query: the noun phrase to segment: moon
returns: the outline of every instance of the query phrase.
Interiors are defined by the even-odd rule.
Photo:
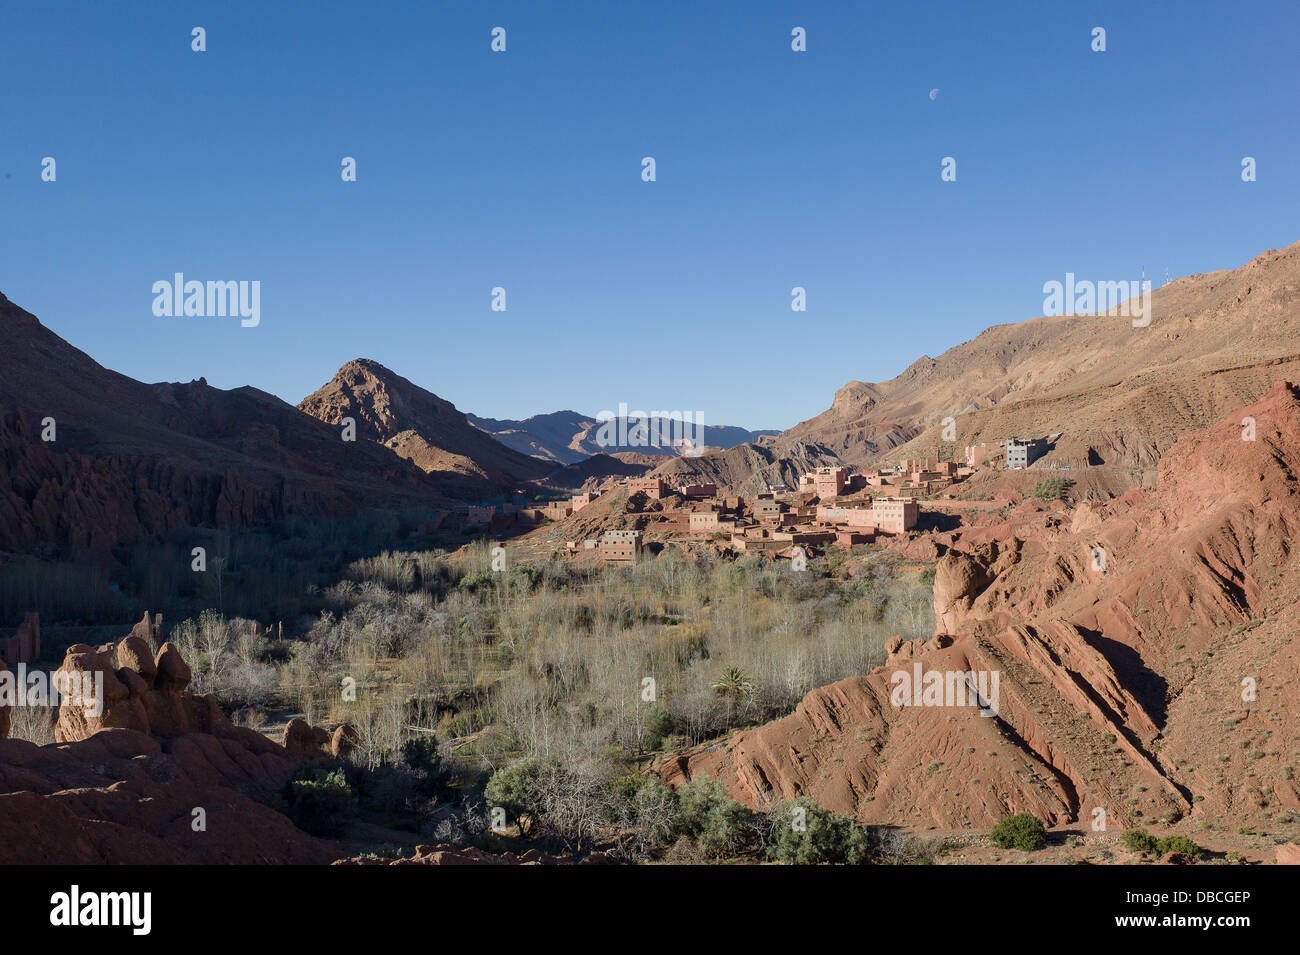
[[[935,88],[930,90],[929,97],[932,101],[936,99],[939,92],[939,88]]]

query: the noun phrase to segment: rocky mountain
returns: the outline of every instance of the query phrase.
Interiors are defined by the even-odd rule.
[[[123,540],[189,526],[237,528],[298,515],[343,516],[374,507],[436,507],[450,503],[433,479],[382,448],[366,442],[344,443],[338,430],[257,389],[246,387],[225,391],[204,382],[145,384],[105,368],[43,326],[35,317],[0,294],[0,326],[5,344],[0,353],[0,453],[6,465],[0,475],[0,551],[49,556],[103,555]]]
[[[1048,460],[1150,468],[1182,432],[1208,425],[1280,377],[1300,377],[1300,247],[1299,243],[1263,253],[1238,269],[1183,277],[1152,291],[1149,326],[1134,328],[1134,318],[1112,309],[1107,314],[1046,317],[994,327],[934,358],[923,356],[895,378],[881,383],[851,382],[838,391],[829,410],[781,434],[774,444],[778,450],[795,442],[817,442],[853,464],[959,450],[967,445],[1013,436],[1036,437],[1062,433]],[[955,424],[946,439],[942,421],[951,415]]]
[[[555,469],[553,465],[512,449],[476,427],[454,405],[370,359],[357,359],[342,366],[332,380],[299,403],[299,410],[337,427],[348,417],[355,421],[357,439],[382,445],[436,479],[449,494],[472,498],[512,492]]]
[[[576,446],[582,436],[595,424],[594,418],[572,411],[567,410],[544,414],[535,415],[523,420],[495,419],[468,414],[467,419],[475,427],[489,434],[503,444],[519,452],[563,465],[577,463],[590,455]]]

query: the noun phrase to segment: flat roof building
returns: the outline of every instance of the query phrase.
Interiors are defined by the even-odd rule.
[[[1026,468],[1041,456],[1042,442],[1038,439],[1031,439],[1025,440],[1012,437],[1006,440],[1005,449],[1005,465],[1007,469]]]

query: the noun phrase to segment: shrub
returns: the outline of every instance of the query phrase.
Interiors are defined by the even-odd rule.
[[[1060,499],[1067,486],[1067,478],[1056,476],[1039,481],[1032,491],[1033,496],[1042,503],[1046,503]]]
[[[541,795],[541,782],[544,771],[543,761],[538,758],[530,757],[500,768],[492,774],[484,791],[484,797],[490,807],[504,808],[508,817],[517,821],[522,834],[528,834],[536,820],[544,811]]]
[[[1188,837],[1181,835],[1173,835],[1159,839],[1157,847],[1160,854],[1173,853],[1178,853],[1186,855],[1194,859],[1199,859],[1203,854],[1204,850]]]
[[[769,856],[787,864],[865,864],[868,860],[868,835],[848,817],[823,809],[804,796],[785,805],[775,814],[768,852]]]
[[[657,750],[662,747],[665,739],[674,732],[674,722],[672,716],[663,709],[656,707],[651,713],[647,721],[646,730],[648,736],[647,743],[649,750]]]
[[[403,760],[417,778],[419,791],[424,795],[434,795],[440,790],[445,778],[445,771],[442,765],[442,757],[439,751],[436,737],[430,733],[411,737],[404,741],[401,748]]]
[[[1159,841],[1144,829],[1139,828],[1127,830],[1121,835],[1121,843],[1128,851],[1143,853],[1158,851]]]
[[[462,590],[472,594],[476,594],[483,590],[493,588],[496,583],[496,575],[489,571],[479,571],[470,573],[461,578],[457,586]]]
[[[357,799],[342,769],[329,770],[318,765],[307,765],[297,770],[286,784],[283,793],[289,809],[289,815],[296,825],[315,836],[337,836],[355,812]]]
[[[631,797],[630,821],[636,837],[642,848],[661,847],[669,844],[680,827],[681,815],[677,793],[657,776],[640,777],[641,782]]]
[[[754,814],[731,798],[722,784],[706,776],[700,776],[681,786],[678,791],[680,814],[680,828],[684,834],[692,836],[700,846],[716,854],[736,854],[753,848],[756,835]]]
[[[1042,848],[1046,843],[1046,831],[1041,821],[1027,813],[1020,813],[1005,818],[996,824],[990,834],[994,843],[1001,848],[1014,848],[1024,851],[1034,851]]]

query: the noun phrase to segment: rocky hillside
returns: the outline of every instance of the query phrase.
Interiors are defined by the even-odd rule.
[[[1265,252],[1238,269],[1183,277],[1153,291],[1150,326],[1134,328],[1132,318],[1117,314],[1057,316],[995,326],[935,358],[921,357],[895,379],[879,383],[851,382],[840,389],[828,411],[783,433],[775,442],[778,449],[796,442],[817,442],[854,464],[868,464],[882,457],[916,456],[1007,437],[1063,434],[1052,454],[1059,460],[1132,467],[1149,466],[1187,429],[1206,427],[1280,377],[1300,378],[1300,248],[1300,244]],[[944,441],[942,420],[955,418],[955,440]]]
[[[1281,811],[1299,810],[1300,710],[1291,687],[1300,666],[1300,558],[1290,544],[1300,527],[1300,393],[1279,382],[1262,398],[1201,431],[1186,434],[1161,458],[1157,488],[1130,491],[1113,502],[1044,507],[1032,501],[978,525],[898,544],[914,551],[921,543],[940,552],[934,592],[937,632],[931,640],[892,641],[885,666],[810,693],[790,717],[681,754],[662,770],[674,782],[705,772],[725,781],[736,796],[755,806],[803,793],[866,822],[984,828],[1009,812],[1029,811],[1050,822],[1091,821],[1100,807],[1112,827],[1183,817],[1257,826]],[[898,673],[932,672],[957,676],[957,696],[897,706]],[[966,672],[996,715],[984,717],[968,696]]]
[[[792,442],[785,444],[778,450],[765,444],[744,444],[725,450],[711,450],[697,457],[672,458],[654,469],[653,474],[662,477],[672,485],[684,483],[714,483],[732,493],[751,494],[766,490],[769,484],[796,488],[801,475],[818,467],[840,463],[840,459],[827,447],[810,443]]]
[[[298,404],[301,411],[337,427],[347,418],[355,420],[357,440],[379,443],[434,477],[446,492],[471,498],[511,492],[553,470],[554,466],[507,447],[473,425],[455,406],[370,359],[357,359],[342,366],[332,380]]]
[[[0,325],[5,345],[0,351],[0,492],[0,551],[49,556],[104,555],[121,541],[189,526],[238,528],[298,515],[341,516],[376,507],[435,507],[448,502],[436,483],[416,468],[371,443],[343,443],[338,430],[261,391],[247,387],[226,391],[210,387],[205,381],[148,385],[106,369],[41,325],[37,318],[0,295]],[[43,422],[53,418],[52,435]]]

